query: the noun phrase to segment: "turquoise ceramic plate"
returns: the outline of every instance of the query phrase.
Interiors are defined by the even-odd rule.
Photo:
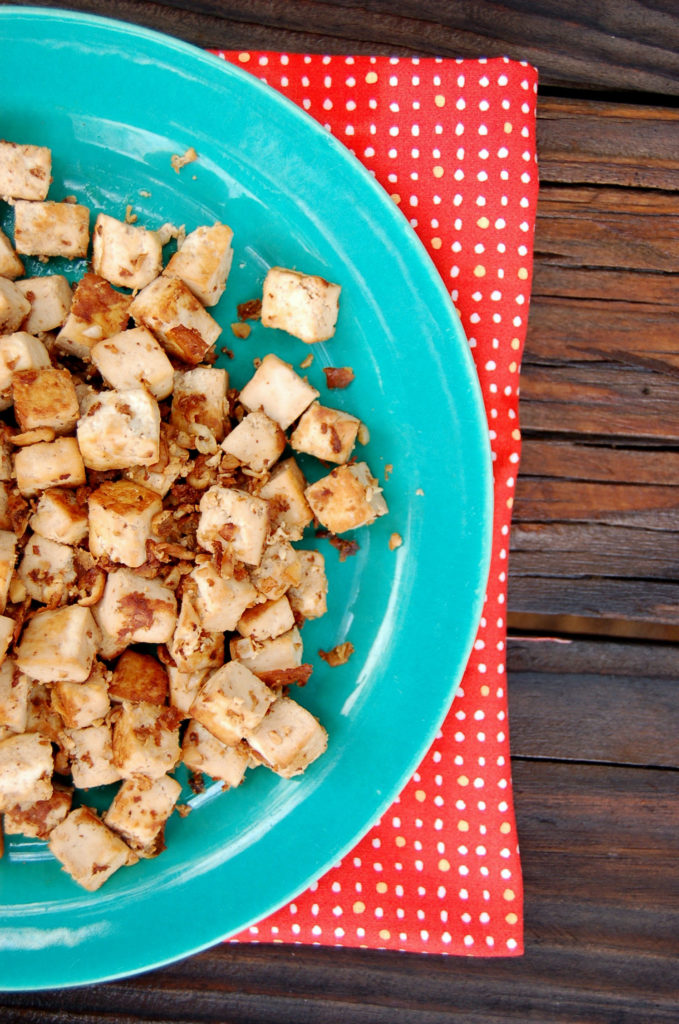
[[[329,394],[327,399],[356,413],[369,425],[370,442],[361,453],[382,480],[388,463],[394,467],[385,489],[391,514],[358,535],[361,550],[343,563],[329,546],[330,606],[328,616],[304,626],[305,648],[317,668],[299,697],[329,728],[329,752],[299,779],[284,782],[263,768],[249,773],[240,789],[221,795],[217,786],[192,799],[193,811],[186,819],[173,815],[166,832],[167,849],[159,858],[119,872],[93,896],[77,888],[37,842],[10,838],[0,868],[0,987],[7,989],[62,987],[131,974],[185,956],[238,931],[292,898],[348,851],[402,788],[434,737],[461,677],[480,613],[488,567],[491,521],[491,478],[487,433],[476,375],[462,329],[438,275],[404,218],[351,154],[301,111],[243,71],[170,38],[106,20],[38,9],[0,8],[0,136],[50,146],[54,152],[53,198],[73,193],[92,208],[123,217],[128,203],[148,227],[168,221],[192,227],[221,218],[235,229],[235,264],[218,315],[235,358],[227,363],[237,387],[252,373],[252,359],[272,350],[297,366],[310,350],[299,341],[256,325],[248,341],[237,341],[229,330],[238,303],[257,295],[267,266],[276,263],[321,274],[343,285],[341,315],[335,339],[315,349],[309,379],[324,391],[323,365],[352,365],[357,378],[348,390]],[[349,637],[356,648],[348,665],[331,670],[315,654]],[[200,159],[176,174],[169,160],[194,145]],[[394,530],[403,537],[403,547],[391,552],[387,541]],[[11,232],[11,211],[0,202],[2,222]]]

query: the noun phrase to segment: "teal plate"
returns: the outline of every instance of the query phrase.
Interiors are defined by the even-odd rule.
[[[167,221],[190,228],[221,218],[234,229],[235,260],[227,290],[216,312],[235,358],[225,360],[235,387],[246,383],[254,358],[272,350],[297,367],[311,349],[287,335],[255,325],[247,341],[232,336],[237,304],[257,295],[269,264],[297,267],[340,282],[343,287],[338,331],[332,341],[313,347],[314,361],[307,375],[329,402],[358,414],[370,429],[370,442],[359,452],[382,481],[388,463],[394,467],[384,488],[391,514],[356,534],[360,551],[344,561],[321,539],[330,581],[329,613],[304,627],[306,657],[316,668],[308,685],[295,696],[326,724],[330,748],[302,777],[286,782],[264,769],[248,772],[242,787],[223,795],[215,784],[197,796],[186,790],[193,811],[186,819],[173,814],[166,831],[167,850],[158,858],[120,871],[96,894],[87,894],[68,879],[41,842],[8,837],[0,869],[0,988],[23,990],[83,984],[132,974],[179,959],[235,934],[293,898],[352,848],[404,786],[434,738],[461,678],[480,616],[489,562],[492,510],[491,468],[487,430],[477,377],[464,334],[441,280],[407,221],[351,153],[294,105],[244,71],[178,41],[136,27],[47,9],[0,8],[0,136],[53,148],[52,199],[74,194],[92,209],[123,217],[130,204],[143,224],[154,228]],[[346,391],[325,391],[323,365],[351,365],[357,378]],[[315,653],[350,638],[356,652],[346,665],[332,670]],[[176,174],[170,157],[194,146],[200,158]],[[11,234],[12,210],[0,202],[0,219]],[[392,531],[401,534],[404,545],[392,552],[388,543]]]

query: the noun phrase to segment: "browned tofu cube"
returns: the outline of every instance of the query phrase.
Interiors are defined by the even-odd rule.
[[[146,542],[154,537],[152,526],[153,519],[162,509],[162,499],[157,493],[129,480],[105,481],[89,498],[89,551],[97,558],[103,556],[131,567],[138,567],[148,560]]]
[[[58,434],[66,434],[73,431],[79,417],[79,408],[73,378],[67,369],[50,367],[36,369],[20,370],[12,376],[12,389],[15,415],[22,432],[41,427],[50,427]]]
[[[348,461],[355,443],[360,423],[357,418],[343,411],[326,407],[314,402],[302,416],[290,437],[290,445],[296,451],[306,453],[328,462],[342,464]]]
[[[306,488],[305,495],[317,520],[331,532],[337,534],[372,523],[388,511],[379,483],[372,475],[365,462],[336,467],[330,474]]]
[[[289,542],[282,541],[270,544],[265,547],[260,565],[251,570],[250,579],[261,596],[267,600],[274,601],[283,596],[292,587],[301,583],[302,571],[298,554]]]
[[[181,279],[161,276],[141,290],[132,301],[130,311],[136,322],[145,326],[152,332],[167,351],[190,365],[196,365],[202,361],[221,333],[221,328]]]
[[[220,631],[213,631],[206,629],[201,619],[196,595],[190,587],[184,587],[180,610],[173,637],[168,645],[169,654],[180,671],[185,673],[212,670],[222,665],[224,660],[224,634]]]
[[[207,774],[213,779],[220,780],[225,784],[224,788],[236,788],[242,781],[248,766],[250,754],[244,742],[234,746],[223,743],[196,720],[192,720],[187,727],[182,744],[182,761],[190,770]]]
[[[286,595],[274,601],[266,601],[246,610],[237,624],[237,631],[243,636],[247,636],[256,641],[260,641],[274,638],[290,630],[295,624],[293,613]]]
[[[101,392],[95,399],[88,403],[77,425],[77,441],[84,463],[88,468],[103,471],[113,469],[124,469],[136,465],[149,466],[158,462],[160,450],[160,411],[156,399],[143,388],[122,391],[114,390]]]
[[[324,752],[327,746],[327,732],[309,711],[288,697],[281,697],[274,702],[261,722],[253,729],[247,730],[245,738],[252,749],[268,767],[284,778],[290,778],[301,773]]]
[[[104,817],[106,825],[120,835],[131,849],[142,858],[156,857],[164,849],[163,834],[165,825],[172,812],[181,792],[181,786],[174,778],[165,775],[156,779],[141,777],[124,780]]]
[[[17,569],[17,575],[22,582],[28,595],[35,600],[52,607],[64,603],[67,598],[69,586],[75,582],[76,577],[73,548],[50,540],[34,533],[29,538],[23,550],[23,555]]]
[[[263,287],[261,321],[264,326],[281,329],[307,343],[312,343],[330,339],[334,335],[341,289],[339,285],[329,282],[320,276],[304,274],[294,270],[273,266],[267,273]]]
[[[8,728],[20,734],[26,730],[28,710],[29,679],[17,667],[13,659],[7,657],[0,666],[0,725]]]
[[[201,516],[197,530],[197,539],[200,546],[208,551],[213,552],[220,548],[224,549],[236,559],[250,565],[259,565],[269,527],[268,509],[267,502],[242,490],[214,485],[205,492],[200,501]]]
[[[234,636],[230,642],[230,653],[233,660],[240,662],[256,674],[263,677],[267,674],[297,669],[302,665],[303,653],[303,645],[301,635],[297,627],[293,627],[291,630],[272,639],[257,642],[248,637]]]
[[[18,834],[43,840],[47,839],[54,828],[64,820],[71,809],[73,789],[62,786],[54,786],[51,796],[47,799],[21,805],[11,809],[5,813],[3,824],[4,830],[7,835]]]
[[[75,287],[70,311],[56,339],[57,347],[66,353],[74,355],[86,360],[90,358],[90,352],[97,343],[124,330],[128,324],[131,296],[119,293],[103,277],[88,272],[80,280]]]
[[[270,529],[272,538],[294,541],[302,539],[305,528],[313,521],[313,514],[305,495],[307,481],[293,456],[276,465],[270,477],[259,490],[259,496],[267,501],[269,511]]]
[[[52,686],[32,679],[29,684],[27,707],[26,733],[37,733],[49,739],[52,743],[59,744],[63,726],[61,718],[54,708],[52,702]]]
[[[121,775],[113,757],[112,734],[110,725],[106,722],[80,728],[65,730],[61,737],[63,748],[68,756],[74,785],[81,790],[110,784],[119,780]]]
[[[260,474],[270,469],[284,451],[287,441],[286,436],[276,422],[268,417],[263,411],[259,410],[248,414],[242,420],[227,436],[222,444],[222,449],[236,458],[255,473]]]
[[[138,575],[130,568],[120,568],[108,573],[103,596],[93,608],[95,618],[105,635],[122,643],[119,654],[125,646],[135,643],[166,643],[173,637],[177,618],[177,603],[174,591],[157,579],[148,579]]]
[[[53,829],[49,838],[49,849],[75,881],[88,891],[97,891],[119,868],[136,863],[138,859],[120,837],[105,825],[91,808],[82,806],[70,812],[67,818]]]
[[[84,682],[90,675],[99,640],[98,629],[89,608],[79,605],[70,605],[60,608],[38,610],[24,627],[16,658],[19,668],[34,679],[46,682],[65,680]]]
[[[172,770],[180,759],[179,726],[182,719],[181,713],[171,707],[162,707],[146,702],[126,703],[113,713],[113,759],[123,778],[142,776],[158,779]]]
[[[162,267],[162,248],[160,239],[156,231],[150,231],[139,225],[123,222],[101,212],[97,217],[93,233],[93,252],[92,259],[94,272],[105,278],[115,285],[135,290],[143,288],[151,282],[160,274]]]
[[[24,331],[20,331],[10,334],[6,334],[0,337],[0,409],[10,408],[12,401],[12,392],[11,388],[13,374],[21,370],[49,367],[51,363],[48,351],[42,341]],[[2,282],[0,278],[0,320],[2,304]]]
[[[23,144],[2,140],[0,144],[0,198],[9,199],[42,200],[46,198],[51,180],[51,151],[47,147],[28,144]]]
[[[72,290],[64,275],[50,274],[43,277],[33,277],[18,281],[15,284],[30,303],[30,311],[22,326],[25,331],[34,335],[58,329],[64,322],[72,304]]]
[[[325,570],[324,556],[320,552],[313,550],[297,550],[298,557],[301,570],[301,578],[299,583],[289,589],[287,595],[294,613],[298,619],[304,620],[317,618],[325,614],[327,610],[327,602],[328,582]]]
[[[233,251],[231,247],[233,232],[228,226],[221,223],[216,223],[211,226],[200,226],[187,235],[178,251],[171,257],[163,273],[167,276],[181,278],[203,305],[210,307],[216,305],[224,291],[226,282],[232,261]]]
[[[114,668],[109,688],[110,697],[118,701],[141,702],[162,706],[166,703],[169,692],[169,683],[167,670],[154,656],[129,648],[121,655]]]
[[[225,426],[228,419],[228,402],[227,398],[228,380],[227,371],[216,367],[199,366],[184,372],[176,372],[175,377],[171,413],[171,422],[176,429],[191,437],[205,436],[208,430],[218,442],[224,438]]]
[[[77,545],[86,537],[88,530],[88,519],[87,510],[79,500],[76,492],[58,487],[53,487],[43,492],[38,499],[36,509],[29,522],[31,529],[37,534],[59,543],[70,545]]]
[[[241,390],[239,400],[246,410],[251,411],[262,410],[285,431],[319,395],[318,391],[296,373],[290,364],[285,362],[273,353],[269,353],[262,360],[252,377]]]
[[[92,673],[85,682],[62,681],[54,684],[51,693],[51,702],[54,709],[60,716],[66,729],[75,730],[102,723],[110,709],[110,704],[106,674],[102,664],[95,662]]]
[[[231,661],[207,678],[201,687],[190,709],[191,716],[199,722],[211,733],[224,743],[234,745],[241,741],[247,729],[253,729],[263,718],[276,695],[259,678],[239,662]]]
[[[6,278],[12,280],[23,275],[24,271],[24,267],[22,262],[17,255],[9,239],[5,233],[0,230],[0,277]]]
[[[17,453],[15,459],[15,467],[17,486],[24,497],[31,497],[44,490],[57,486],[62,487],[79,487],[86,483],[85,467],[77,440],[72,437],[62,437],[55,440],[35,443],[22,448]]]
[[[0,740],[0,811],[7,811],[19,804],[30,803],[50,798],[52,791],[53,758],[51,741],[35,732],[26,732]]]
[[[34,202],[18,200],[15,205],[15,227],[14,236],[16,249],[19,254],[51,257],[60,256],[73,259],[86,257],[89,245],[89,210],[81,205],[63,202]]]
[[[30,303],[16,283],[8,279],[0,277],[0,334],[10,334],[16,331],[30,313]]]

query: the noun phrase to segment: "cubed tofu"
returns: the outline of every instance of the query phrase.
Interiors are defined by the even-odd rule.
[[[352,452],[360,425],[360,420],[344,411],[329,408],[314,402],[302,416],[290,437],[290,445],[296,451],[308,454],[328,462],[342,464],[347,462]]]
[[[24,272],[24,265],[17,255],[7,235],[0,229],[0,277],[6,278],[12,280],[22,276]]]
[[[305,495],[317,520],[335,535],[373,523],[378,517],[387,513],[388,509],[379,483],[372,475],[366,463],[354,463],[356,464],[339,466],[328,475],[306,488]]]
[[[30,517],[29,524],[34,533],[56,542],[68,545],[78,545],[88,534],[88,511],[78,499],[75,491],[54,487],[42,492],[39,497],[34,514]]]
[[[170,705],[178,710],[184,718],[188,718],[191,705],[208,673],[204,670],[186,673],[182,672],[174,665],[169,665],[168,672],[170,695]]]
[[[180,759],[179,726],[183,716],[176,709],[143,702],[133,703],[126,702],[113,713],[113,753],[114,761],[123,778],[127,779],[140,776],[157,779],[173,769]]]
[[[131,296],[118,292],[101,276],[88,272],[78,281],[73,294],[71,309],[56,339],[56,346],[66,354],[74,355],[86,361],[90,359],[91,351],[96,344],[125,330],[130,318],[129,308],[131,303]]]
[[[10,584],[14,570],[16,558],[16,536],[12,530],[0,530],[0,614],[4,613],[9,591]]]
[[[150,332],[144,326],[126,330],[96,344],[91,350],[91,359],[104,380],[110,387],[120,390],[144,387],[158,400],[164,399],[172,392],[174,383],[174,369],[165,352]]]
[[[185,586],[182,598],[180,610],[174,634],[168,645],[168,652],[180,671],[186,673],[201,671],[214,670],[223,664],[225,647],[223,632],[207,630],[202,622],[194,593],[191,588]]]
[[[259,599],[257,591],[248,578],[238,579],[232,576],[223,576],[212,562],[205,562],[196,566],[189,575],[196,587],[195,602],[199,619],[204,629],[211,631],[233,631],[244,610]]]
[[[227,370],[215,367],[200,366],[184,372],[178,371],[175,375],[171,414],[171,422],[177,430],[191,437],[205,436],[205,430],[209,431],[218,442],[223,441],[228,415],[227,391],[229,382]]]
[[[263,718],[275,697],[273,691],[241,663],[232,660],[206,679],[191,707],[191,716],[199,722],[213,735],[228,745],[235,745],[242,739],[246,731],[255,728]]]
[[[22,431],[27,431],[42,427],[49,427],[58,435],[73,432],[79,417],[79,407],[73,379],[67,368],[41,367],[36,369],[19,370],[14,373],[12,379],[12,392],[15,416]]]
[[[49,354],[43,342],[25,331],[20,331],[0,337],[0,409],[8,408],[12,401],[11,387],[13,374],[18,371],[47,367],[51,365]],[[0,279],[0,319],[2,303],[2,283]]]
[[[43,200],[46,198],[51,180],[51,151],[47,147],[29,144],[23,144],[2,140],[0,144],[0,197],[7,199]]]
[[[180,278],[204,306],[212,307],[217,304],[223,293],[232,262],[233,252],[231,245],[234,232],[226,224],[216,223],[211,226],[200,226],[186,236],[180,248],[172,256],[163,272],[166,276]]]
[[[32,534],[23,548],[23,554],[17,569],[17,574],[23,583],[28,595],[39,603],[52,605],[64,603],[68,595],[68,589],[76,580],[74,552],[72,547],[48,539],[37,534]]]
[[[245,737],[249,745],[268,767],[284,778],[290,778],[300,774],[327,749],[327,732],[317,719],[305,708],[290,698],[281,696],[272,704],[263,720],[255,727],[246,731]]]
[[[15,282],[0,276],[0,333],[9,334],[16,331],[30,313],[30,303]]]
[[[110,697],[117,701],[142,702],[161,706],[165,704],[169,693],[168,670],[152,655],[128,648],[119,658],[113,670],[109,691]]]
[[[52,684],[43,683],[36,680],[30,680],[27,703],[27,715],[26,732],[35,732],[49,739],[52,743],[59,744],[63,728],[63,724],[61,718],[52,705]]]
[[[14,619],[6,615],[0,615],[0,665],[2,664],[14,639],[15,625]]]
[[[141,226],[120,221],[106,214],[101,213],[97,216],[93,232],[93,245],[92,262],[94,272],[115,285],[136,290],[141,289],[152,282],[162,271],[162,246],[158,234]]]
[[[157,401],[143,388],[136,389],[104,391],[89,405],[77,424],[77,439],[84,462],[88,469],[103,470],[122,469],[135,465],[148,466],[158,462],[160,441],[160,413]]]
[[[69,787],[54,785],[51,796],[47,799],[22,805],[7,811],[4,816],[3,825],[4,830],[7,835],[22,835],[43,840],[47,839],[54,828],[63,821],[71,810],[73,789]]]
[[[221,333],[221,328],[181,279],[161,276],[141,290],[132,301],[130,311],[136,322],[150,329],[165,349],[172,355],[191,365],[201,363]]]
[[[174,778],[165,775],[154,779],[142,777],[128,779],[121,785],[104,817],[105,824],[122,837],[125,842],[139,857],[146,858],[157,856],[164,849],[163,834],[165,825],[172,812],[181,792],[181,786]]]
[[[243,781],[250,757],[247,746],[241,743],[235,746],[226,744],[213,735],[199,721],[191,720],[185,732],[182,744],[182,762],[192,771],[204,773],[213,779],[223,781],[225,788],[235,788]]]
[[[201,513],[196,535],[199,545],[206,550],[214,553],[218,547],[232,555],[234,559],[256,566],[260,562],[269,527],[268,508],[266,501],[237,489],[213,485],[203,494],[199,505]]]
[[[296,550],[301,568],[301,578],[299,583],[288,590],[287,594],[290,604],[297,619],[313,619],[323,616],[327,610],[327,602],[328,582],[325,570],[325,563],[323,555],[315,550]]]
[[[17,486],[22,495],[32,497],[42,491],[58,486],[62,488],[73,488],[83,486],[86,482],[85,466],[77,440],[72,437],[64,437],[49,441],[40,442],[21,448],[15,456],[15,467]]]
[[[303,643],[299,630],[296,626],[287,632],[275,638],[257,642],[248,637],[233,637],[230,642],[230,651],[232,659],[240,662],[257,675],[299,668],[303,661]]]
[[[110,703],[106,673],[101,663],[95,662],[92,672],[85,682],[62,681],[54,684],[51,694],[52,705],[61,717],[65,728],[75,730],[102,723],[110,709]]]
[[[18,668],[34,679],[45,682],[64,680],[84,682],[90,675],[99,640],[99,632],[89,608],[79,605],[71,605],[55,609],[40,609],[28,620],[22,635],[16,657]]]
[[[64,730],[61,737],[62,746],[68,756],[74,785],[81,790],[111,784],[121,779],[121,774],[113,759],[112,732],[109,722],[103,722],[84,727]]]
[[[152,526],[153,519],[162,509],[162,499],[157,493],[129,480],[117,480],[105,482],[90,495],[88,503],[89,513],[89,550],[95,558],[106,556],[111,560],[135,568],[147,561],[147,542],[155,537]]]
[[[136,863],[138,859],[121,838],[104,824],[92,809],[82,806],[70,812],[66,819],[52,830],[48,843],[50,851],[72,878],[86,890],[92,892],[98,890],[119,868]]]
[[[256,641],[260,641],[274,638],[290,630],[295,624],[294,617],[287,596],[284,595],[277,600],[264,602],[246,610],[237,624],[237,631],[243,636],[247,636]]]
[[[187,474],[190,457],[189,453],[186,449],[181,447],[172,439],[168,439],[168,429],[165,423],[161,421],[160,436],[160,452],[158,462],[147,466],[135,466],[122,471],[125,477],[158,494],[162,497],[166,495],[177,479]]]
[[[3,481],[0,477],[0,530],[10,531],[12,523],[10,516],[10,495],[12,491],[11,484],[7,481]]]
[[[174,592],[157,579],[146,579],[136,574],[132,569],[122,568],[109,572],[102,598],[93,608],[95,619],[108,636],[127,645],[134,643],[166,643],[172,638],[177,620],[177,602]]]
[[[271,538],[295,541],[302,539],[305,528],[313,521],[313,514],[305,496],[307,481],[293,456],[276,465],[270,477],[259,489],[259,496],[268,502]]]
[[[302,572],[298,553],[288,541],[279,541],[266,546],[259,566],[250,571],[250,579],[263,599],[271,601],[280,598],[293,586],[300,584],[302,577]]]
[[[53,757],[50,739],[35,732],[26,732],[0,740],[0,813],[9,810],[20,804],[30,803],[50,798],[52,791]]]
[[[293,370],[292,366],[272,353],[265,355],[251,379],[240,392],[239,400],[246,410],[253,411],[262,410],[285,431],[306,409],[313,400],[319,397],[319,392]]]
[[[319,276],[305,274],[294,270],[278,267],[271,267],[266,275],[263,287],[261,319],[263,326],[281,329],[307,343],[314,343],[330,339],[334,335],[339,309],[340,286],[332,283]]]
[[[15,204],[15,219],[14,238],[16,250],[19,254],[51,257],[60,256],[72,259],[86,257],[89,245],[89,211],[87,207],[78,204],[51,201],[37,202],[18,200]]]
[[[270,469],[284,451],[287,441],[286,436],[276,422],[260,410],[247,414],[243,419],[226,437],[222,444],[222,449],[227,453],[232,455],[255,473],[260,474]]]
[[[16,733],[21,733],[25,731],[27,726],[29,682],[28,677],[19,670],[14,660],[8,656],[0,666],[0,725],[9,728]]]
[[[22,324],[23,330],[35,335],[54,330],[62,326],[70,310],[73,295],[68,281],[63,275],[49,274],[42,277],[32,277],[15,282],[18,288],[30,304],[30,312]]]

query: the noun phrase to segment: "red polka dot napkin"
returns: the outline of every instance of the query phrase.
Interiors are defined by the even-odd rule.
[[[520,362],[529,307],[533,231],[538,185],[535,151],[536,69],[507,59],[457,60],[232,52],[219,55],[251,71],[300,105],[353,150],[400,207],[427,248],[459,312],[477,367],[487,412],[494,465],[494,543],[483,617],[462,684],[441,730],[414,777],[390,809],[350,854],[300,897],[238,937],[239,941],[310,943],[484,956],[517,955],[523,951],[522,882],[511,788],[505,664],[507,556],[512,502],[521,447],[517,411]]]

